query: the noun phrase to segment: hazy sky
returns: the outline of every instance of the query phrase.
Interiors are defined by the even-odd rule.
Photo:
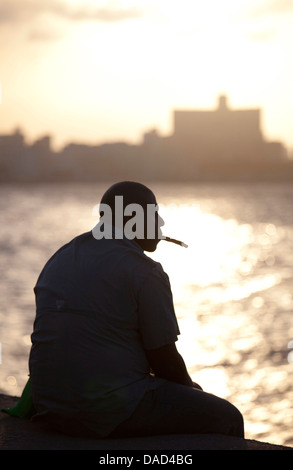
[[[163,135],[169,135],[172,129],[172,112],[173,108],[206,109],[215,107],[218,94],[227,93],[232,108],[262,108],[262,127],[266,138],[282,140],[287,146],[293,147],[293,0],[112,0],[0,0],[0,80],[2,87],[2,103],[0,107],[0,134],[10,132],[19,126],[30,141],[45,134],[52,134],[54,144],[59,146],[70,141],[97,143],[120,140],[138,143],[143,132],[155,128]]]

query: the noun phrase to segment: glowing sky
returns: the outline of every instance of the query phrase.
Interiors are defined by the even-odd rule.
[[[280,140],[293,149],[293,27],[293,0],[287,0],[132,0],[41,0],[0,0],[0,80],[2,88],[2,103],[0,107],[0,134],[9,133],[18,126],[29,140],[48,134],[52,135],[54,144],[58,146],[70,141],[97,143],[120,140],[139,143],[143,132],[156,128],[163,135],[170,135],[172,128],[172,112],[173,108],[208,109],[213,108],[220,93],[227,94],[232,108],[262,108],[262,127],[266,138]]]

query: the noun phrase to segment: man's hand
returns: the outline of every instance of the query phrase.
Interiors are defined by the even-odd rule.
[[[156,376],[184,385],[190,386],[202,391],[202,388],[198,384],[194,383],[188,373],[183,359],[177,350],[175,343],[164,346],[160,348],[151,350],[146,350],[145,352],[148,360],[150,364],[151,368]]]

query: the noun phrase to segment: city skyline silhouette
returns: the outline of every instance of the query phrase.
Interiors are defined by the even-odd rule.
[[[262,110],[258,108],[250,109],[235,109],[230,106],[228,96],[220,95],[214,109],[173,109],[173,127],[168,135],[162,135],[155,129],[145,131],[139,144],[120,142],[105,143],[97,145],[72,142],[66,145],[59,151],[52,150],[51,136],[43,136],[31,144],[26,144],[25,137],[18,128],[13,134],[0,135],[0,181],[107,181],[113,179],[135,179],[155,181],[169,181],[252,180],[291,180],[293,176],[293,163],[288,157],[288,151],[282,142],[267,140],[263,133],[262,124]]]

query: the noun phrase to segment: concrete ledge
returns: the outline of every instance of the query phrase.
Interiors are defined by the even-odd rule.
[[[141,438],[113,439],[92,439],[74,438],[53,432],[39,423],[33,423],[26,419],[15,418],[1,412],[0,415],[0,450],[89,450],[108,451],[121,450],[125,451],[148,450],[162,451],[195,450],[293,450],[293,448],[253,440],[249,440],[212,434],[200,435],[167,435]],[[12,406],[17,402],[18,398],[0,394],[0,409]]]

